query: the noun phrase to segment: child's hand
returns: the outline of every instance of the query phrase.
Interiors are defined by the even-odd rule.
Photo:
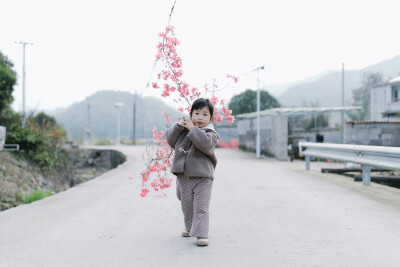
[[[188,118],[183,118],[184,120],[180,122],[179,121],[179,125],[184,127],[188,129],[190,131],[194,126],[194,124],[192,122],[190,117]]]

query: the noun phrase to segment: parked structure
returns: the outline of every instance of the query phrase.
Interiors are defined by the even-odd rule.
[[[378,86],[371,89],[371,121],[388,120],[396,120],[400,119],[400,76],[399,76],[390,80],[386,83]]]
[[[314,142],[320,140],[327,142],[337,142],[340,138],[341,129],[319,129],[316,125],[316,119],[314,128],[306,133],[297,131],[294,126],[294,118],[298,116],[304,116],[309,115],[317,117],[319,115],[326,112],[337,112],[359,109],[360,107],[349,106],[351,107],[314,107],[292,108],[279,108],[264,110],[260,112],[260,132],[261,154],[281,160],[287,160],[296,154],[298,143],[301,140]],[[243,114],[237,115],[238,121],[238,135],[240,148],[252,151],[256,151],[256,118],[257,112]]]

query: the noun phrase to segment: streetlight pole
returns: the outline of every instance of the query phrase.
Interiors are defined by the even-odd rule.
[[[90,145],[91,143],[91,129],[90,114],[90,105],[88,102],[87,106],[88,118],[87,116],[88,120],[88,127],[86,132],[87,134],[87,144]]]
[[[259,82],[260,84],[259,75],[259,71],[264,69],[264,66],[262,66],[253,70],[253,71],[257,71],[257,76],[258,74],[257,81],[257,127],[256,146],[256,157],[259,158],[261,157],[260,148],[260,89]]]
[[[22,122],[22,128],[25,128],[26,120],[25,103],[25,75],[26,77],[25,68],[25,49],[26,45],[33,45],[33,43],[23,42],[14,42],[17,44],[21,44],[23,47],[23,73],[22,78],[23,96],[23,109],[22,113],[23,117]]]
[[[344,108],[345,104],[344,87],[344,63],[342,63],[342,108],[343,108],[341,112],[341,131],[340,140],[343,145],[344,143]]]
[[[132,140],[132,144],[135,145],[136,145],[136,106],[137,94],[135,89],[135,91],[133,103],[133,123]]]
[[[116,102],[115,104],[115,108],[116,107],[118,111],[117,124],[117,138],[116,145],[120,145],[120,117],[121,107],[125,104],[121,102]]]

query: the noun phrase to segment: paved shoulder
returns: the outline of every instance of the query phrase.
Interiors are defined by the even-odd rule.
[[[129,158],[123,165],[93,180],[38,202],[8,210],[0,213],[0,266],[248,266],[396,266],[400,259],[400,211],[390,202],[381,200],[387,194],[381,188],[379,197],[375,198],[373,193],[358,191],[335,176],[330,180],[316,171],[306,172],[303,164],[275,161],[266,159],[256,160],[253,154],[234,150],[217,150],[218,161],[211,202],[210,231],[210,246],[202,248],[195,246],[193,238],[182,238],[183,221],[174,186],[167,193],[167,199],[152,191],[146,199],[139,198],[140,181],[129,181],[128,176],[133,174],[137,179],[144,166],[140,156],[145,147],[119,147]]]

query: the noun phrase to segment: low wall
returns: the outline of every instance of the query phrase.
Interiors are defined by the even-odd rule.
[[[261,154],[271,157],[275,157],[279,160],[288,160],[287,141],[288,143],[288,128],[287,117],[278,115],[274,116],[260,117],[260,132]],[[257,119],[255,118],[238,119],[238,128],[239,146],[240,148],[252,151],[256,151]]]
[[[400,147],[400,121],[391,121],[383,122],[374,121],[370,122],[347,122],[345,132],[345,139],[347,144],[367,145],[384,146],[389,146]]]
[[[237,120],[232,124],[224,123],[218,124],[220,123],[215,123],[214,126],[215,130],[216,130],[220,137],[220,141],[227,142],[229,143],[231,140],[235,140],[238,139],[238,135],[237,126],[238,125]]]
[[[289,138],[290,140],[292,136],[299,140],[311,142],[320,142],[317,138],[317,134],[323,137],[323,143],[335,143],[339,144],[340,142],[340,134],[341,136],[340,130],[336,129],[331,129],[325,128],[327,129],[321,129],[317,131],[296,131],[294,136],[290,135],[289,134]]]

